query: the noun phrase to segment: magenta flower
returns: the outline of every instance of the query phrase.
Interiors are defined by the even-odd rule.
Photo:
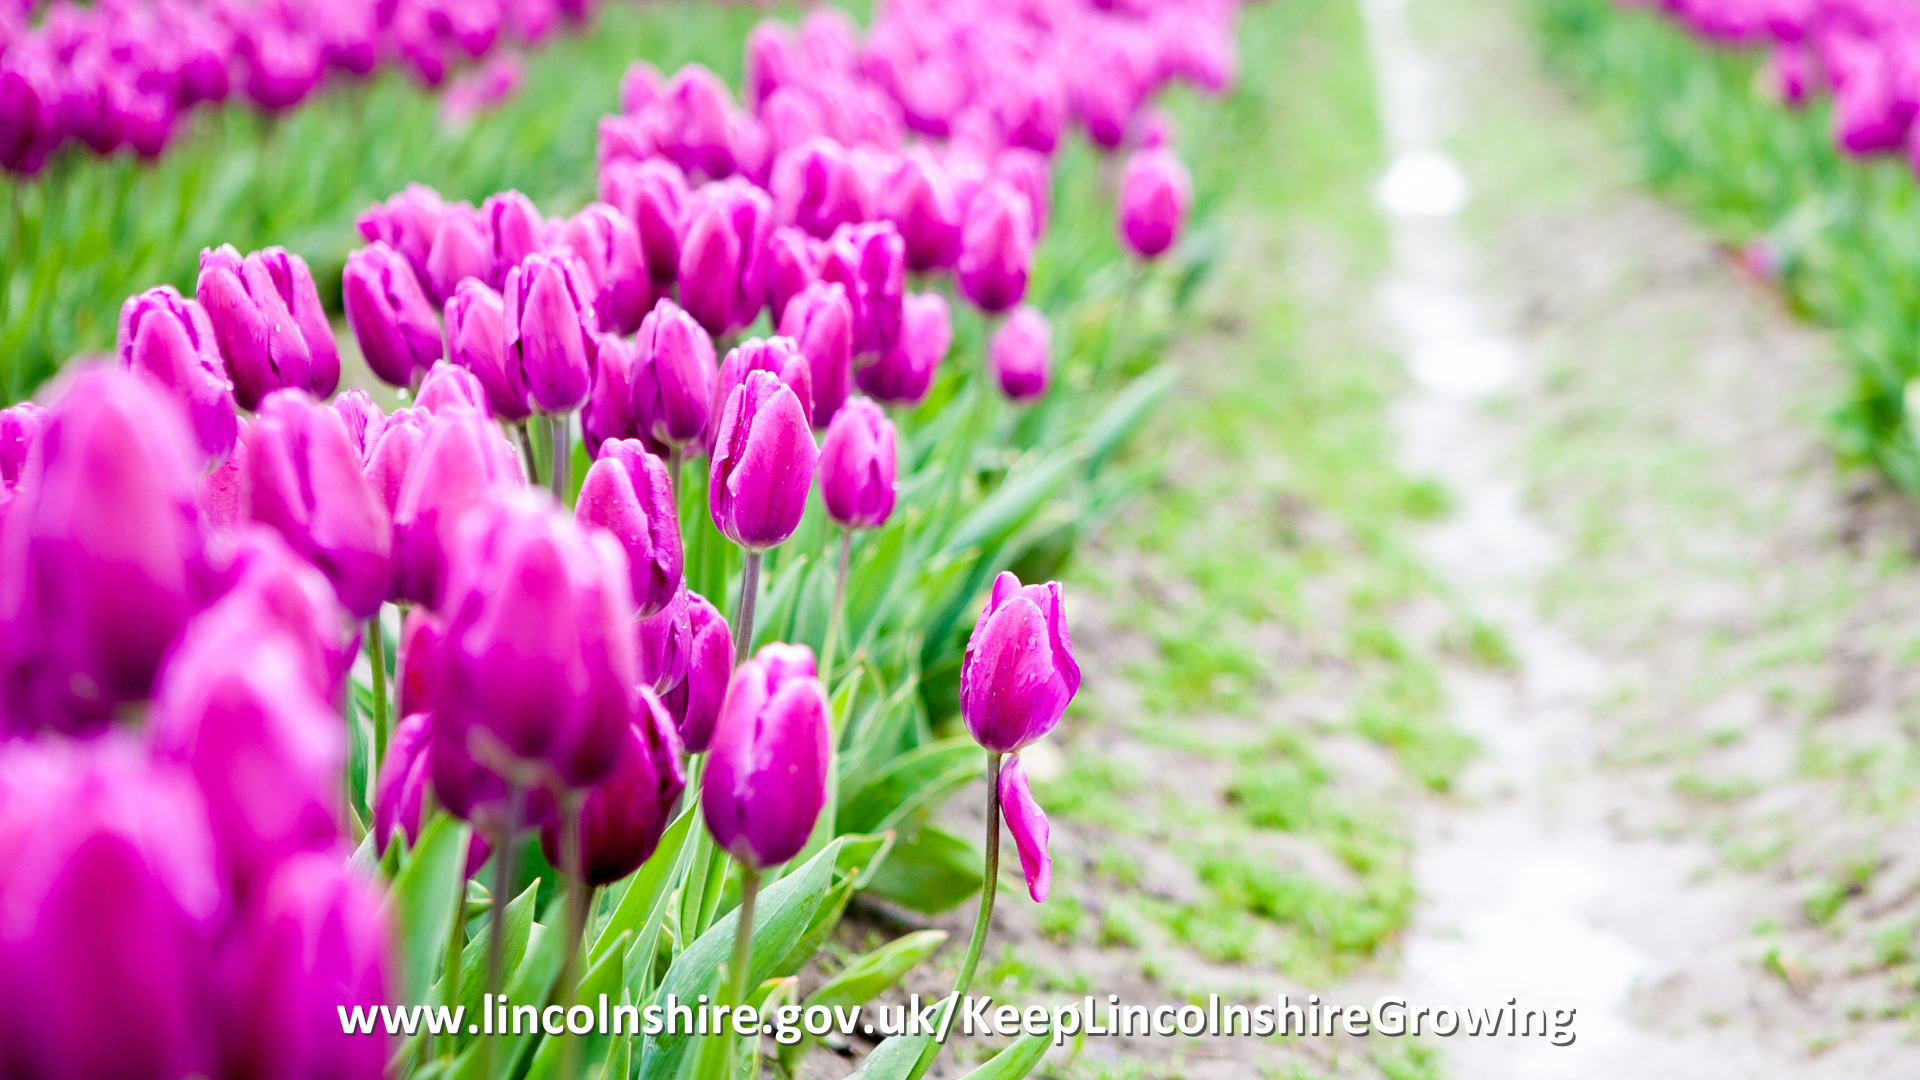
[[[525,381],[519,366],[508,362],[506,347],[506,314],[504,298],[479,280],[469,279],[462,281],[446,306],[446,330],[449,360],[474,374],[485,392],[490,414],[510,423],[525,420],[531,413]]]
[[[643,687],[639,692],[639,705],[612,773],[591,789],[580,810],[581,875],[590,887],[611,884],[634,872],[655,850],[686,784],[681,745],[670,716],[653,691]],[[573,862],[562,848],[563,828],[550,822],[541,832],[542,849],[549,863],[565,872]]]
[[[1024,297],[1033,256],[1034,220],[1026,195],[1003,181],[990,181],[971,199],[966,216],[960,258],[956,267],[961,294],[986,313],[999,313],[1017,304]]]
[[[841,227],[828,243],[819,269],[819,280],[839,283],[845,288],[854,316],[854,353],[861,355],[879,354],[891,348],[901,329],[905,278],[905,252],[903,240],[890,222]]]
[[[233,388],[221,362],[214,331],[204,308],[167,285],[130,297],[121,308],[118,350],[122,366],[150,376],[174,394],[190,418],[199,449],[207,458],[216,459],[231,453],[238,431]]]
[[[242,258],[231,245],[202,250],[196,294],[210,321],[239,405],[253,411],[267,394],[281,388],[303,389],[323,398],[333,393],[340,372],[337,347],[305,261],[281,248],[269,248]]]
[[[635,609],[639,616],[652,615],[667,605],[682,585],[683,556],[676,502],[664,461],[650,453],[636,440],[615,440],[602,445],[598,457],[584,477],[575,509],[576,521],[589,530],[604,530],[616,539],[626,554]]]
[[[854,316],[844,288],[840,284],[821,281],[812,285],[787,305],[779,329],[782,337],[793,339],[809,365],[812,403],[810,418],[816,426],[826,426],[846,401],[852,376],[853,358]]]
[[[825,801],[827,772],[832,763],[828,706],[810,648],[774,643],[740,666],[733,679],[714,730],[702,786],[702,816],[718,845],[752,870],[783,864],[803,850]]]
[[[690,637],[685,678],[663,696],[676,717],[682,741],[689,753],[705,752],[711,743],[713,732],[733,674],[735,648],[729,623],[713,604],[697,593],[688,592],[687,615]]]
[[[505,491],[525,486],[515,451],[495,425],[476,415],[459,413],[432,418],[427,424],[424,438],[411,463],[393,517],[397,596],[438,609],[443,596],[456,527],[465,513],[501,498]]]
[[[1015,753],[1048,734],[1057,724],[1080,685],[1080,670],[1074,656],[1058,583],[1023,586],[1011,572],[1003,572],[996,578],[988,603],[970,637],[962,667],[960,698],[962,715],[977,743],[995,753]]]
[[[343,277],[343,301],[349,325],[371,370],[391,386],[410,387],[416,372],[423,372],[442,356],[438,315],[404,258],[385,243],[377,242],[349,254]]]
[[[712,456],[709,486],[710,509],[715,526],[729,539],[750,551],[764,551],[785,542],[797,527],[804,512],[818,454],[803,404],[790,388],[769,372],[754,371],[731,393],[722,412]]]
[[[1044,903],[1050,892],[1052,864],[1049,849],[1049,824],[1044,812],[1032,795],[1021,759],[1016,753],[1002,763],[998,784],[1002,816],[1014,838],[1031,899],[1037,903]]]
[[[754,371],[765,371],[774,375],[795,393],[811,426],[813,410],[812,368],[793,339],[785,337],[749,339],[730,351],[720,367],[714,386],[714,394],[706,436],[710,445],[718,436],[720,417],[733,391]]]
[[[252,519],[275,527],[290,545],[326,573],[347,609],[362,619],[372,615],[387,594],[392,568],[391,519],[364,475],[359,458],[340,415],[303,392],[288,390],[269,395],[246,435]]]
[[[505,287],[505,348],[508,367],[516,368],[534,406],[546,414],[562,414],[578,408],[588,398],[597,346],[598,327],[593,311],[593,294],[583,266],[570,255],[550,256],[536,253],[507,273]]]
[[[903,305],[902,330],[891,349],[856,368],[855,380],[861,390],[882,403],[891,405],[916,406],[926,398],[937,370],[951,346],[953,335],[949,309],[944,297],[937,293],[917,293],[906,296]]]
[[[924,147],[915,146],[905,152],[880,189],[877,201],[882,216],[895,225],[904,240],[907,268],[920,273],[953,267],[960,254],[963,217],[952,179],[937,158]]]
[[[592,387],[581,411],[581,422],[585,447],[591,459],[597,459],[602,446],[612,440],[640,438],[632,406],[634,372],[638,362],[638,349],[625,338],[604,334],[597,343]],[[649,450],[658,445],[648,440]]]
[[[1017,403],[1031,402],[1045,395],[1050,384],[1050,328],[1043,315],[1030,306],[1022,305],[1011,313],[989,342],[989,364],[1002,391],[1009,399]]]
[[[662,299],[641,325],[637,341],[637,356],[632,378],[631,411],[635,426],[643,436],[666,447],[681,447],[701,441],[708,433],[714,410],[713,400],[717,375],[712,340],[698,322],[669,300]]]
[[[656,286],[666,286],[677,280],[684,229],[684,209],[691,195],[684,173],[668,159],[655,157],[640,161],[620,160],[609,162],[600,169],[599,194],[602,201],[615,207],[633,222],[640,236],[645,265]]]
[[[607,333],[633,334],[653,304],[653,289],[637,228],[629,218],[608,204],[594,203],[580,211],[561,228],[555,240],[555,249],[570,252],[579,259],[594,293],[594,309],[599,327]]]
[[[772,224],[772,205],[765,194],[744,179],[736,178],[704,186],[692,194],[686,210],[687,225],[680,258],[679,275],[682,306],[712,334],[724,336],[750,324],[766,301],[765,252]]]
[[[816,136],[781,154],[774,164],[770,188],[773,197],[775,218],[781,226],[794,226],[819,239],[825,239],[841,226],[860,223],[870,217],[872,198],[859,172],[855,169],[845,148],[832,139]]]
[[[897,455],[895,428],[879,406],[869,399],[855,397],[834,418],[822,443],[818,470],[821,493],[829,518],[847,529],[876,529],[885,524],[894,509],[896,497]]]
[[[1123,171],[1118,200],[1118,229],[1121,238],[1128,248],[1144,259],[1154,259],[1169,250],[1178,240],[1183,229],[1192,199],[1190,178],[1186,168],[1170,149],[1141,151],[1130,156]]]
[[[464,281],[474,280],[483,284],[490,283],[494,277],[495,261],[488,220],[469,204],[463,202],[446,207],[440,218],[425,265],[426,273],[421,279],[430,299],[438,305],[445,305]]]

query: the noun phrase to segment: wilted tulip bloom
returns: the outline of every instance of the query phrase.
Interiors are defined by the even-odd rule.
[[[428,371],[414,397],[415,408],[433,415],[449,410],[466,409],[489,415],[487,397],[483,386],[475,374],[468,369],[452,363],[441,362],[433,365]]]
[[[1030,306],[1022,305],[1014,311],[994,334],[989,344],[989,362],[1001,390],[1012,401],[1022,403],[1038,399],[1046,393],[1050,380],[1050,328],[1045,318]]]
[[[636,347],[625,338],[604,334],[597,344],[597,357],[589,396],[581,411],[581,425],[586,449],[590,459],[597,459],[602,445],[613,440],[638,438],[639,434],[632,411],[632,387],[635,367],[638,363]],[[658,446],[649,440],[649,450]]]
[[[906,151],[881,188],[877,199],[881,215],[896,226],[904,241],[907,266],[916,273],[952,267],[960,255],[962,216],[956,190],[946,170],[926,148],[916,146]]]
[[[594,784],[610,772],[637,706],[638,671],[632,634],[635,615],[625,560],[614,538],[581,529],[544,495],[525,491],[480,507],[461,521],[445,603],[447,629],[438,651],[441,685],[432,738],[469,752],[505,780],[543,775],[574,788]]]
[[[774,164],[771,185],[776,220],[783,226],[794,226],[817,238],[826,239],[841,225],[859,223],[869,217],[871,196],[861,176],[852,164],[844,147],[830,138],[816,137],[784,152]]]
[[[441,196],[433,189],[417,183],[410,183],[403,191],[371,207],[356,220],[356,228],[368,243],[382,242],[403,255],[422,284],[429,279],[428,261],[437,237],[440,223],[448,208]]]
[[[639,233],[631,220],[608,204],[594,203],[583,209],[565,224],[556,237],[555,249],[570,252],[579,259],[594,293],[593,305],[600,329],[608,333],[633,334],[653,303],[652,284],[644,258]]]
[[[338,780],[347,755],[346,734],[336,707],[313,692],[314,675],[301,645],[269,624],[258,624],[246,605],[221,605],[191,623],[159,682],[152,723],[155,754],[179,764],[194,776],[206,800],[211,828],[228,876],[248,886],[257,885],[281,859],[298,852],[325,849],[341,838]]]
[[[820,280],[839,283],[845,288],[854,316],[854,350],[857,355],[871,355],[889,350],[900,332],[905,280],[904,244],[891,222],[842,227],[828,243],[819,271]]]
[[[855,397],[834,417],[821,446],[818,471],[823,502],[831,519],[848,529],[873,529],[884,525],[894,509],[896,497],[897,457],[895,428],[878,405],[869,399]]]
[[[779,328],[781,336],[794,339],[810,367],[812,406],[810,417],[815,426],[826,426],[847,399],[853,364],[853,310],[844,288],[839,284],[822,281],[815,283],[788,304]]]
[[[686,784],[681,744],[670,716],[653,691],[643,687],[639,693],[639,705],[612,773],[591,789],[581,808],[579,820],[580,866],[582,878],[590,887],[611,884],[634,872],[654,852]],[[542,850],[550,865],[567,872],[576,856],[563,850],[563,826],[550,823],[541,831]]]
[[[605,530],[619,542],[627,557],[634,605],[639,616],[650,615],[665,607],[682,585],[683,555],[675,497],[664,461],[648,452],[638,440],[614,440],[603,445],[594,464],[588,469],[578,496],[575,517],[584,528]]]
[[[469,279],[461,283],[446,306],[446,329],[449,360],[474,374],[483,388],[491,415],[509,423],[523,420],[531,414],[525,382],[518,365],[508,363],[506,348],[505,303],[501,295],[478,280]]]
[[[827,772],[832,765],[828,702],[816,673],[813,652],[803,645],[771,644],[740,666],[732,681],[713,734],[702,785],[702,816],[717,844],[750,869],[759,870],[788,861],[804,849],[826,797]]]
[[[434,418],[426,425],[425,436],[408,469],[394,516],[394,550],[397,596],[439,609],[448,572],[449,553],[458,521],[466,512],[499,498],[502,492],[525,485],[515,452],[496,425],[474,414],[450,414]]]
[[[998,313],[1015,305],[1024,297],[1033,254],[1034,221],[1026,195],[1002,181],[990,181],[972,198],[967,213],[957,271],[960,291],[970,302],[988,313]]]
[[[431,300],[438,304],[446,304],[462,282],[470,279],[489,284],[494,278],[495,258],[487,220],[468,203],[460,203],[447,207],[441,215],[426,262],[426,273],[422,279]]]
[[[324,398],[332,393],[340,378],[337,347],[306,262],[282,248],[270,248],[241,257],[231,245],[202,251],[196,295],[208,314],[239,404],[252,411],[269,392],[284,388],[302,389]]]
[[[167,285],[128,298],[120,312],[118,352],[123,366],[143,372],[171,391],[185,409],[201,451],[207,458],[219,458],[233,450],[237,428],[233,388],[221,363],[214,331],[203,308]]]
[[[270,394],[246,435],[252,518],[277,529],[294,549],[318,566],[334,585],[344,606],[359,618],[371,617],[387,594],[391,571],[392,545],[390,517],[366,479],[345,426],[336,412],[302,392],[289,390]]]
[[[686,678],[692,643],[689,607],[691,593],[685,588],[684,579],[668,603],[655,613],[639,618],[635,625],[635,635],[641,684],[664,696],[681,685]]]
[[[948,305],[944,297],[937,293],[909,294],[904,300],[902,329],[892,348],[856,369],[856,383],[862,391],[884,404],[914,407],[926,398],[936,371],[951,346],[953,336]]]
[[[350,327],[372,372],[390,385],[405,387],[441,357],[441,339],[437,313],[404,258],[384,243],[377,242],[349,254],[343,276],[343,304]]]
[[[1045,736],[1055,727],[1080,685],[1080,669],[1074,657],[1058,582],[1023,586],[1015,575],[1003,571],[996,579],[988,601],[970,637],[963,662],[960,691],[961,714],[974,738],[988,751],[1013,754]]]
[[[1031,899],[1037,903],[1044,903],[1050,892],[1052,864],[1048,848],[1050,829],[1044,812],[1032,795],[1022,761],[1017,754],[1007,758],[1002,764],[998,782],[998,790],[1003,818],[1014,838]]]
[[[773,230],[768,242],[766,269],[769,308],[774,324],[779,325],[792,298],[802,292],[818,278],[826,247],[823,242],[811,239],[798,228],[781,227]]]
[[[642,161],[620,160],[607,163],[600,171],[599,194],[602,201],[615,207],[633,222],[639,232],[646,269],[656,285],[665,286],[677,280],[682,245],[684,208],[691,194],[684,173],[670,160],[654,157]]]
[[[706,436],[710,454],[719,430],[719,420],[732,393],[754,371],[764,371],[773,374],[793,391],[811,425],[813,410],[813,396],[811,367],[793,339],[785,337],[749,339],[730,351],[718,372]]]
[[[0,689],[5,695],[4,723],[82,732],[105,722],[117,704],[147,698],[163,656],[203,596],[206,575],[201,515],[194,502],[202,458],[176,402],[147,379],[102,364],[73,367],[57,384],[40,441],[40,462],[8,508],[0,561]]]
[[[492,248],[493,265],[488,284],[506,292],[505,280],[512,269],[519,266],[531,255],[544,249],[547,232],[547,223],[530,199],[518,191],[509,190],[489,196],[485,199],[480,210]]]
[[[590,388],[598,334],[591,287],[579,262],[570,255],[553,256],[534,254],[507,273],[505,288],[505,348],[508,367],[517,369],[534,407],[548,414],[565,414],[584,404]]]
[[[772,224],[772,207],[766,195],[744,179],[736,178],[706,185],[691,196],[687,209],[687,224],[679,268],[681,303],[711,334],[725,335],[748,325],[757,316],[766,299],[764,254]]]
[[[379,1080],[392,1047],[385,1035],[348,1035],[341,1030],[340,1010],[373,1012],[393,999],[388,973],[394,969],[392,932],[382,894],[335,851],[296,856],[278,867],[257,898],[239,913],[220,980],[222,1056],[226,1076],[270,1076],[294,1061],[305,1075],[338,1077],[344,1080]]]
[[[1170,249],[1179,239],[1191,204],[1191,183],[1187,169],[1170,149],[1141,151],[1130,156],[1122,174],[1118,200],[1119,234],[1127,247],[1143,258],[1152,260]]]
[[[735,649],[729,624],[713,604],[697,593],[689,591],[687,609],[690,636],[685,677],[663,697],[676,717],[682,740],[689,754],[707,751],[733,672]]]
[[[643,322],[636,340],[636,361],[632,372],[631,413],[636,429],[646,438],[666,447],[682,447],[702,439],[708,433],[713,411],[713,395],[717,376],[713,344],[705,329],[687,313],[669,300],[662,299]]]
[[[10,915],[0,927],[0,1030],[8,1035],[4,1058],[12,1076],[119,1077],[153,1080],[212,1072],[214,1021],[211,1005],[210,946],[216,918],[225,904],[201,798],[191,779],[170,766],[156,765],[133,739],[115,733],[83,742],[31,740],[0,744],[0,850],[7,851],[7,874],[0,881],[0,903]],[[111,1038],[100,1030],[105,1016],[113,1016]]]
[[[799,526],[819,453],[802,403],[789,387],[768,371],[753,371],[730,394],[721,414],[711,458],[709,497],[712,518],[717,528],[732,541],[751,552],[763,551],[782,544]]]

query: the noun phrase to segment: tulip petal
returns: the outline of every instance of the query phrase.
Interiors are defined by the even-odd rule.
[[[1002,813],[1016,845],[1031,898],[1037,903],[1044,903],[1050,891],[1052,862],[1049,850],[1050,829],[1046,815],[1032,795],[1023,765],[1017,754],[1007,757],[1001,768],[998,784]]]

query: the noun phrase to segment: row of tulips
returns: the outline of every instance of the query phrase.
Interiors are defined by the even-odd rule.
[[[751,114],[700,68],[664,80],[637,67],[603,133],[602,202],[555,221],[511,191],[471,208],[415,187],[367,213],[342,281],[346,320],[369,369],[407,402],[389,412],[359,389],[336,395],[343,364],[307,264],[284,250],[204,252],[194,297],[158,287],[125,302],[117,362],[79,362],[32,403],[0,413],[0,722],[0,851],[25,870],[0,882],[0,1073],[25,1076],[514,1075],[724,1076],[759,1056],[757,1037],[544,1038],[536,1027],[488,1038],[454,1020],[349,1037],[349,1009],[423,1001],[494,1021],[495,1011],[706,998],[766,1011],[800,1004],[797,977],[857,890],[931,912],[983,893],[956,989],[969,986],[990,929],[1003,818],[1036,902],[1048,894],[1047,826],[1017,755],[1056,726],[1080,684],[1058,584],[1028,585],[998,567],[1059,531],[1037,515],[1070,478],[1089,487],[1164,382],[1137,383],[1096,413],[1089,395],[1052,393],[1050,327],[1022,298],[1051,209],[1051,168],[1030,129],[992,109],[903,151],[885,131],[812,130],[758,171],[733,140],[787,97],[883,99],[850,59],[878,41],[919,49],[895,78],[1011,43],[1034,71],[1061,54],[1054,30],[1103,20],[1145,43],[1166,10],[1098,12],[1065,2],[971,8],[963,25],[916,4],[888,7],[864,44],[837,15],[757,30],[749,44]],[[1187,180],[1147,102],[1164,64],[1129,88],[1116,231],[1145,260],[1173,246],[1187,214]],[[940,944],[928,933],[896,940],[805,1000],[875,994]],[[989,823],[984,856],[928,822],[944,798],[979,777],[984,748]],[[943,364],[957,323],[941,272],[996,326],[973,372]],[[867,1065],[874,1076],[922,1076],[940,1047],[911,1035],[888,1041]],[[936,673],[952,665],[967,735],[941,739]],[[1227,34],[1230,7],[1180,3],[1213,37]],[[1008,1050],[1001,1073],[1024,1076],[1046,1043],[1030,1039]],[[960,655],[951,628],[984,590],[985,606]],[[565,889],[541,912],[539,877],[557,872]],[[1005,428],[986,364],[1018,420]]]

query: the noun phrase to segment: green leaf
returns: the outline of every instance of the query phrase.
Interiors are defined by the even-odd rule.
[[[960,1080],[1024,1080],[1038,1065],[1052,1043],[1052,1033],[1026,1035],[1004,1049],[987,1062],[963,1076]]]
[[[928,825],[895,845],[864,891],[922,913],[933,914],[951,909],[979,891],[984,881],[984,858],[970,842]]]
[[[568,1036],[545,1039],[536,1052],[526,1080],[545,1080],[558,1068],[567,1040],[577,1040],[585,1045],[578,1046],[581,1075],[589,1075],[595,1065],[605,1060],[617,1038],[599,1033],[597,1012],[601,995],[609,998],[608,1008],[617,1003],[620,988],[624,981],[623,965],[625,950],[610,942],[607,951],[581,981],[574,997],[575,1003],[596,1009],[596,1022],[592,1031],[584,1037]],[[628,1041],[624,1035],[617,1041]]]
[[[933,807],[983,771],[984,751],[968,736],[958,736],[925,746],[895,758],[857,791],[842,799],[838,813],[840,827],[847,832],[876,833],[890,829],[916,810]]]
[[[945,931],[927,930],[909,934],[862,956],[837,973],[806,999],[805,1005],[826,1007],[863,1005],[894,984],[909,971],[930,956],[949,937]],[[792,1074],[815,1041],[814,1036],[804,1035],[800,1041],[780,1048],[779,1055],[784,1067]]]
[[[489,942],[495,927],[492,919],[465,945],[461,965],[461,1003],[472,1016],[481,1013],[481,996],[491,990],[486,984]],[[507,905],[502,960],[504,972],[512,973],[524,957],[531,931],[540,881],[536,878],[526,891]],[[458,1036],[462,1045],[476,1037],[463,1032]]]
[[[1056,454],[1015,477],[1011,477],[970,511],[947,539],[945,547],[950,551],[1005,538],[1053,494],[1069,477],[1074,455]]]
[[[909,1036],[904,1035],[887,1038],[863,1061],[861,1067],[847,1080],[906,1080],[914,1071],[923,1052],[931,1042],[932,1036],[925,1034]]]
[[[429,822],[390,891],[387,905],[399,933],[402,964],[402,1002],[422,1002],[445,950],[460,889],[465,890],[463,873],[469,834],[468,825],[443,813]]]
[[[1177,380],[1177,373],[1172,365],[1162,365],[1137,378],[1108,404],[1090,426],[1084,438],[1087,476],[1098,473],[1109,457],[1120,449],[1146,421]]]
[[[697,805],[689,799],[689,805],[663,833],[653,853],[632,876],[624,894],[590,950],[591,962],[597,963],[611,945],[624,932],[639,932],[658,904],[675,884],[675,871],[696,815]]]

